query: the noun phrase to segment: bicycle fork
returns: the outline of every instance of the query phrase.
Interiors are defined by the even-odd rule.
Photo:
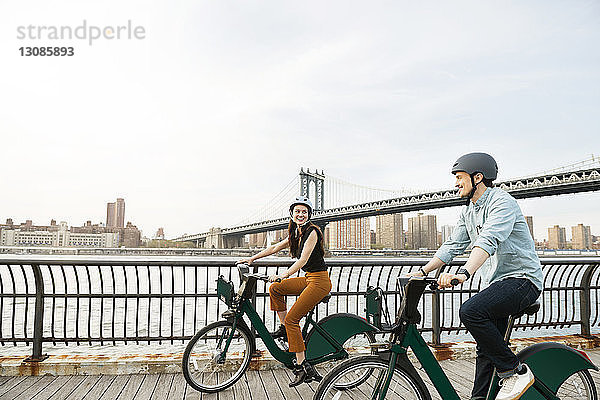
[[[222,351],[214,356],[213,361],[219,364],[224,364],[226,360],[225,361],[225,356],[229,346],[234,336],[237,325],[237,318],[234,318],[233,321],[230,333],[227,333],[227,329],[225,329],[220,337],[216,348]],[[221,346],[225,337],[227,338],[224,346],[222,349]]]
[[[389,366],[386,373],[380,373],[376,381],[373,393],[370,400],[384,400],[390,385],[395,369],[396,364],[398,357],[398,353],[392,352],[390,356]]]

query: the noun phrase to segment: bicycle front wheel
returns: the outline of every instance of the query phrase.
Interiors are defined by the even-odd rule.
[[[240,379],[249,366],[252,350],[250,333],[238,326],[234,329],[231,321],[218,321],[203,328],[195,334],[186,347],[182,362],[182,368],[184,376],[189,385],[198,391],[209,393],[221,391],[231,386]]]
[[[596,400],[598,399],[596,387],[590,373],[586,370],[582,370],[574,373],[565,380],[558,389],[557,395],[560,399],[573,400]]]
[[[372,399],[374,393],[379,393],[384,379],[388,371],[389,363],[376,356],[363,356],[351,358],[335,367],[323,380],[318,387],[313,400],[362,400]],[[431,400],[429,393],[420,380],[407,371],[396,365],[386,396],[386,400]],[[355,384],[363,380],[359,385]],[[367,375],[367,379],[362,379]]]

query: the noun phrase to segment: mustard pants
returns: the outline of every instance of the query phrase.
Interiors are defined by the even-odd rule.
[[[285,318],[284,323],[288,339],[289,347],[289,352],[303,352],[306,348],[302,336],[299,324],[300,320],[310,312],[330,291],[332,287],[328,272],[326,271],[321,271],[317,272],[307,272],[304,277],[289,278],[277,283],[273,283],[269,289],[271,310],[276,311],[286,311],[287,307],[285,295],[299,295],[296,301],[290,309]]]

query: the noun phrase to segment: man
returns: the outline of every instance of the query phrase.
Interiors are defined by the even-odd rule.
[[[497,400],[508,400],[517,399],[533,384],[534,378],[528,367],[520,363],[515,355],[504,342],[503,337],[507,327],[509,315],[517,313],[535,302],[543,288],[543,278],[541,268],[527,224],[515,199],[502,189],[493,187],[493,182],[497,176],[497,165],[492,156],[484,153],[472,153],[461,156],[452,167],[460,197],[466,199],[466,205],[461,212],[457,225],[449,238],[438,250],[432,259],[414,275],[425,275],[451,262],[454,257],[463,253],[468,246],[472,244],[472,250],[467,262],[456,274],[442,273],[437,281],[442,288],[450,287],[453,278],[462,283],[480,269],[483,290],[462,304],[460,311],[461,321],[477,342],[477,358],[472,400],[485,399],[495,366],[501,381]]]

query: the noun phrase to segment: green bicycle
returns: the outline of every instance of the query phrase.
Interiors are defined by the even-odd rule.
[[[443,400],[460,400],[458,395],[417,329],[416,325],[421,317],[417,309],[419,301],[428,285],[431,290],[437,290],[437,281],[433,278],[400,278],[399,282],[402,289],[402,301],[398,311],[398,316],[388,349],[373,356],[363,356],[350,359],[333,368],[321,382],[314,396],[314,400],[377,399],[430,400],[431,396],[424,382],[407,356],[407,349],[411,349]],[[589,371],[591,369],[598,370],[585,353],[558,343],[547,342],[531,345],[517,354],[518,358],[529,366],[535,377],[535,382],[520,399],[527,400],[541,400],[578,399],[597,400],[597,391]],[[537,302],[520,313],[510,317],[505,339],[508,343],[514,322],[524,314],[530,315],[537,312],[540,306]],[[498,380],[495,373],[485,400],[495,400],[498,390]],[[358,385],[344,386],[348,382],[355,382],[357,376],[363,376],[367,370],[370,376]]]
[[[236,383],[249,367],[252,355],[257,352],[256,337],[246,322],[244,316],[248,318],[257,334],[273,357],[290,369],[294,367],[295,355],[277,344],[268,331],[264,323],[252,305],[252,299],[258,280],[268,281],[268,275],[256,273],[250,273],[247,265],[237,265],[240,276],[239,290],[235,293],[233,283],[220,276],[217,281],[217,295],[229,308],[221,315],[224,319],[208,325],[197,332],[187,345],[183,355],[182,366],[184,376],[188,384],[195,390],[208,393],[221,391]],[[313,366],[329,361],[339,361],[349,357],[349,349],[357,345],[364,346],[372,352],[370,344],[375,342],[374,334],[378,332],[378,328],[358,316],[348,313],[338,313],[330,315],[316,322],[313,318],[314,308],[307,316],[302,332],[306,346],[306,357]],[[362,376],[344,385],[356,385],[368,378],[370,374],[367,370]],[[328,302],[329,295],[320,302]]]

